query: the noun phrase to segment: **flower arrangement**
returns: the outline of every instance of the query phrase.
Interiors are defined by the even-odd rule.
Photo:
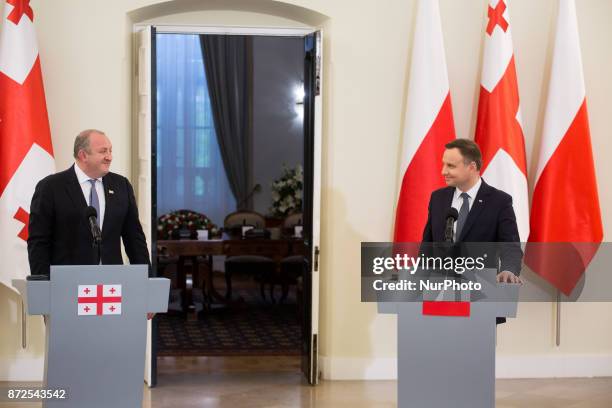
[[[283,217],[292,213],[302,211],[303,181],[303,169],[300,164],[294,168],[288,168],[284,163],[283,167],[281,177],[272,182],[271,186],[272,204],[270,211],[273,216]]]
[[[180,230],[188,230],[192,236],[195,235],[197,230],[209,230],[211,236],[217,235],[219,231],[217,227],[207,216],[190,210],[177,210],[161,216],[158,221],[157,234],[157,239],[170,239],[178,237]]]

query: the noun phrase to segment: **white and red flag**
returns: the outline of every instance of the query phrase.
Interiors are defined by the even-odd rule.
[[[401,180],[396,211],[394,238],[395,243],[412,243],[407,245],[396,245],[394,251],[416,256],[427,219],[429,200],[432,192],[446,185],[441,173],[442,167],[441,162],[446,144],[455,139],[455,132],[438,0],[419,0],[411,61],[411,67],[401,153]],[[423,302],[423,313],[427,315],[469,316],[469,305],[462,302]]]
[[[524,138],[522,128],[518,87],[508,9],[507,4],[508,0],[489,0],[484,42],[484,51],[475,140],[481,149],[483,157],[482,175],[487,183],[511,195],[521,242],[525,242],[529,234],[529,214],[527,170]]]
[[[78,285],[78,292],[77,303],[78,309],[77,315],[121,315],[122,294],[121,285],[106,285],[99,284],[95,285]]]
[[[439,9],[438,0],[421,0],[418,4],[418,8],[412,53],[409,85],[401,152],[400,185],[396,212],[394,238],[394,242],[420,242],[427,219],[429,197],[433,191],[446,185],[441,174],[441,161],[445,144],[455,139],[455,133]]]
[[[28,0],[8,0],[4,5],[0,37],[0,238],[2,242],[0,246],[0,258],[2,262],[0,269],[0,282],[11,288],[11,279],[23,278],[29,274],[26,243],[28,235],[29,209],[35,186],[39,180],[55,171],[55,166],[38,50],[35,30],[33,22],[34,15]]]
[[[549,88],[531,210],[531,232],[524,262],[535,272],[539,274],[566,295],[571,293],[595,254],[603,238],[603,232],[586,105],[586,97],[575,5],[573,0],[560,0],[558,14]]]

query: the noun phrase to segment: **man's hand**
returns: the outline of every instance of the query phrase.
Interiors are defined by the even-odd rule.
[[[147,313],[147,320],[151,320],[155,315],[155,313]]]
[[[497,282],[500,283],[508,283],[521,284],[521,285],[524,283],[522,279],[518,276],[509,271],[503,271],[497,275]]]

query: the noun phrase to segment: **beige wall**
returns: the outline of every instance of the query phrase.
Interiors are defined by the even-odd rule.
[[[283,26],[322,25],[325,31],[322,225],[320,351],[326,378],[387,376],[395,356],[395,317],[377,315],[375,305],[360,303],[358,249],[361,242],[390,240],[397,183],[398,150],[405,99],[415,8],[415,0],[350,1],[292,0],[303,9],[267,0],[244,1],[190,0],[169,2],[161,8],[133,11],[156,0],[33,0],[49,112],[58,170],[69,165],[72,139],[81,128],[94,127],[104,128],[114,142],[114,171],[130,175],[132,171],[131,132],[131,30],[134,22],[158,18],[160,13],[191,13],[168,17],[165,22],[214,25]],[[572,358],[586,356],[601,360],[612,358],[612,304],[564,305],[562,347],[554,348],[554,307],[550,304],[530,304],[519,307],[520,318],[499,329],[498,355],[537,366],[542,357]],[[608,43],[612,35],[612,2],[605,0],[577,0],[590,120],[606,239],[612,231],[612,187],[605,176],[612,173],[611,108],[608,99],[612,92],[612,50]],[[532,153],[541,129],[556,0],[514,0],[510,6],[528,161],[532,170],[535,164]],[[440,5],[457,135],[470,138],[473,134],[486,0],[440,0]],[[6,376],[8,364],[42,356],[41,328],[31,332],[32,346],[26,351],[20,351],[15,296],[0,288],[0,379]],[[199,7],[212,11],[194,11]]]

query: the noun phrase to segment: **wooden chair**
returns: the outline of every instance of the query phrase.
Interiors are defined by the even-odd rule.
[[[252,276],[260,285],[260,292],[263,299],[266,300],[265,291],[265,286],[269,285],[270,300],[274,303],[274,286],[278,281],[278,265],[280,260],[289,253],[289,242],[284,240],[252,239],[245,239],[243,240],[230,240],[224,244],[224,253],[228,256],[225,263],[226,283],[227,290],[226,297],[230,300],[232,291],[232,276],[236,273]]]
[[[303,213],[297,213],[291,214],[285,217],[282,223],[282,228],[283,236],[290,238],[294,236],[294,226],[303,224]]]

